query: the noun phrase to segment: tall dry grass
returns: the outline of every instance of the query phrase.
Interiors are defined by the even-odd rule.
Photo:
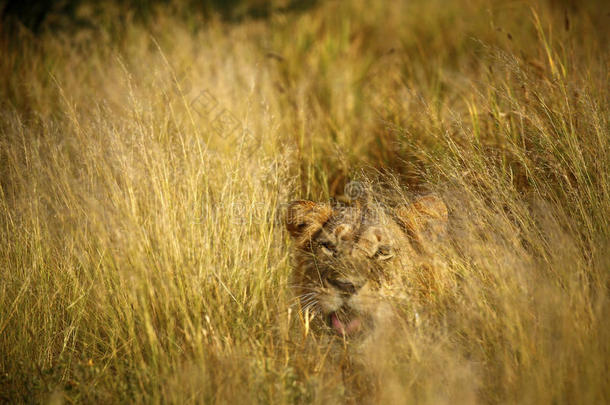
[[[1,45],[0,186],[0,399],[14,402],[275,403],[311,402],[474,403],[601,403],[610,401],[609,267],[610,144],[607,7],[603,3],[513,2],[474,1],[326,2],[303,12],[278,13],[266,19],[187,21],[168,15],[170,8],[156,8],[151,24],[133,23],[108,6],[90,28],[67,34],[5,36]],[[411,274],[412,306],[421,314],[416,325],[407,320],[374,346],[359,350],[351,344],[308,333],[291,294],[289,244],[280,219],[283,204],[294,198],[326,199],[340,195],[347,180],[374,176],[398,185],[406,197],[428,189],[443,195],[450,209],[451,234],[438,250],[438,265]]]

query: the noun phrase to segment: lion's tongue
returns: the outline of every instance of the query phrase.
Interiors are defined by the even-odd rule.
[[[348,322],[347,325],[340,320],[338,318],[336,313],[331,313],[331,324],[333,329],[339,334],[343,334],[348,335],[359,330],[361,325],[361,322],[359,318],[355,318]]]

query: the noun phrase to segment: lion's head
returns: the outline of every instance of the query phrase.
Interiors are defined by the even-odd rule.
[[[293,281],[303,309],[321,319],[334,332],[341,335],[353,335],[373,327],[388,313],[388,299],[395,295],[396,280],[419,263],[423,255],[427,254],[431,243],[439,233],[443,233],[447,220],[447,208],[439,198],[432,196],[420,197],[412,205],[404,205],[391,209],[386,209],[377,204],[358,204],[348,207],[341,207],[301,200],[292,202],[287,211],[286,226],[294,241],[295,253],[295,265]]]

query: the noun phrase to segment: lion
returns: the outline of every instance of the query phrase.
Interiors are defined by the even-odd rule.
[[[434,250],[435,241],[446,232],[448,213],[445,203],[438,196],[428,195],[417,198],[411,205],[402,205],[389,209],[378,204],[366,203],[349,206],[340,206],[303,200],[294,201],[288,206],[285,222],[288,231],[293,240],[294,258],[293,282],[302,311],[317,320],[317,324],[325,330],[344,337],[356,336],[375,329],[390,321],[393,315],[392,300],[398,297],[405,298],[404,284],[400,282],[411,271],[426,261]]]

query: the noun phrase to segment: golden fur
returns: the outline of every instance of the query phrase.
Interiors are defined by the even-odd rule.
[[[434,196],[425,196],[418,199],[411,205],[387,209],[377,204],[357,204],[353,206],[343,207],[309,201],[296,201],[290,204],[286,216],[286,226],[294,242],[294,265],[293,282],[304,311],[312,315],[333,332],[344,335],[355,335],[378,326],[391,314],[390,299],[399,295],[404,295],[397,280],[420,264],[428,254],[436,238],[445,231],[447,220],[447,209],[442,200]]]

